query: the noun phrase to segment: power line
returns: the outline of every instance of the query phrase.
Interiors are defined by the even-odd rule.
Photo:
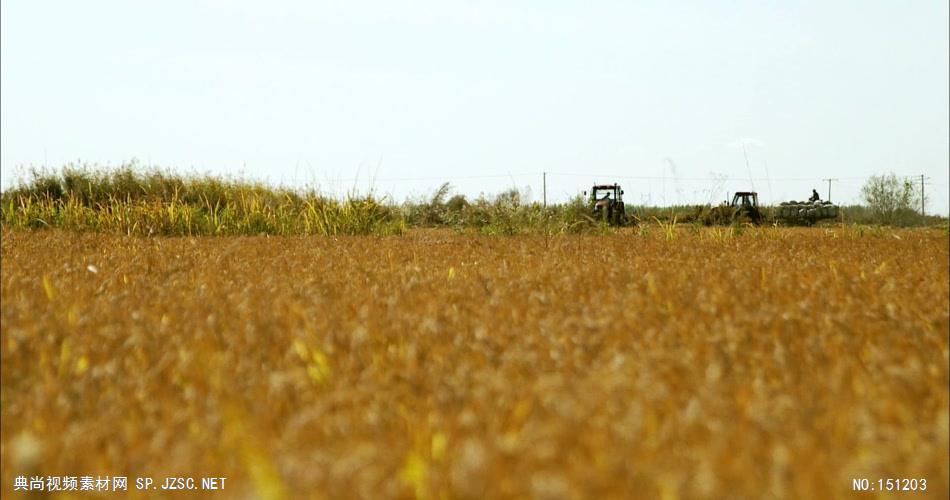
[[[375,181],[388,182],[411,181],[428,181],[437,180],[448,181],[453,180],[476,179],[499,178],[524,177],[531,176],[536,176],[538,172],[531,172],[527,173],[501,174],[462,176],[444,176],[422,177],[408,177],[376,178]]]
[[[816,177],[798,178],[781,178],[759,177],[677,177],[676,180],[681,181],[746,181],[750,180],[759,181],[767,181],[771,180],[780,181],[795,181],[808,182],[815,181],[820,179]],[[548,175],[582,177],[607,177],[621,179],[646,180],[663,180],[665,177],[653,176],[641,176],[587,173],[549,172]],[[864,180],[870,177],[843,177],[836,179]]]
[[[609,174],[603,173],[534,171],[536,172],[523,172],[508,174],[487,174],[481,175],[405,177],[380,177],[373,179],[378,182],[448,181],[520,177],[530,177],[541,176],[544,183],[549,176],[599,178],[608,178],[649,181],[666,181],[666,176],[626,175]],[[808,182],[819,181],[829,182],[829,178],[807,177],[782,177],[778,178],[766,177],[720,177],[675,177],[676,181],[699,182],[727,182],[759,181]],[[874,176],[865,176],[863,177],[846,177],[830,178],[830,181],[843,181],[866,180]],[[904,180],[920,181],[920,175],[907,175],[898,177]],[[948,186],[946,184],[929,182],[930,178],[925,177],[924,185]],[[854,185],[847,182],[843,182],[842,185]]]

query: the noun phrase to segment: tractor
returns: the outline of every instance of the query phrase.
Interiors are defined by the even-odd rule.
[[[592,215],[597,220],[602,220],[611,225],[622,226],[628,221],[625,212],[625,207],[622,197],[624,192],[618,184],[610,184],[594,185],[590,191],[589,205]]]
[[[759,209],[757,192],[736,192],[733,197],[731,203],[724,203],[711,209],[706,219],[706,224],[729,224],[747,222],[757,225],[763,221],[763,216]]]

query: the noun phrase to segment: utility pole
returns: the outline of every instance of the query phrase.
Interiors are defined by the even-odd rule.
[[[827,181],[828,183],[828,196],[827,201],[831,202],[831,182],[833,181],[837,181],[840,179],[834,178],[824,178],[823,181]]]
[[[543,207],[546,208],[546,172],[543,172]]]
[[[924,217],[925,215],[925,203],[924,184],[925,178],[924,174],[920,174],[920,187],[921,191],[920,195],[921,199],[921,216]]]

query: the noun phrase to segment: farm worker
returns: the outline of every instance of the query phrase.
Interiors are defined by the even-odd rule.
[[[813,202],[821,200],[820,199],[820,197],[818,193],[814,188],[813,191],[812,195],[809,199],[809,202]]]

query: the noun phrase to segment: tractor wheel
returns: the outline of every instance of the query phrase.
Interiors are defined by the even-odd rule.
[[[748,211],[741,208],[734,210],[732,222],[735,223],[740,224],[749,222],[750,218],[750,215]]]

